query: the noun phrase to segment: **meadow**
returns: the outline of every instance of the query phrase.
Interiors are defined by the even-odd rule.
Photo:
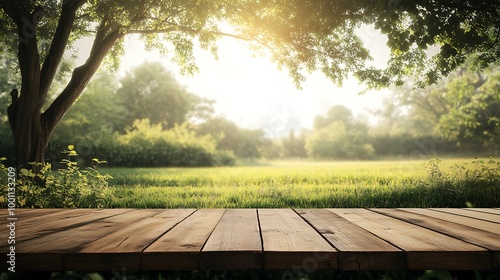
[[[500,163],[491,159],[468,159],[377,161],[325,162],[295,161],[262,162],[258,164],[230,167],[188,168],[99,168],[100,172],[110,174],[113,178],[108,180],[112,195],[107,201],[107,207],[158,208],[274,208],[359,207],[500,207]]]

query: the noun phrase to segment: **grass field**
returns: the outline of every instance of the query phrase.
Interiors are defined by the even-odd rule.
[[[252,166],[201,168],[116,168],[100,169],[101,173],[107,173],[113,176],[110,183],[114,196],[108,207],[159,208],[242,208],[268,207],[279,208],[295,207],[299,208],[318,207],[500,207],[500,164],[492,159],[475,160],[471,159],[449,159],[440,161],[379,161],[357,162],[307,162],[289,161],[264,163]]]

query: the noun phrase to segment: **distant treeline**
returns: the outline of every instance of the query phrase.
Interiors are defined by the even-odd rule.
[[[462,70],[439,84],[425,89],[396,88],[391,96],[386,96],[384,109],[370,113],[380,119],[376,125],[369,125],[366,116],[354,116],[347,107],[338,105],[333,107],[325,114],[316,116],[312,130],[290,131],[289,135],[280,139],[267,139],[263,130],[241,128],[231,121],[216,115],[212,106],[214,102],[197,96],[186,91],[160,63],[145,63],[119,79],[105,72],[98,73],[80,98],[65,116],[54,133],[46,151],[46,159],[56,165],[64,157],[61,153],[70,143],[74,146],[84,164],[91,164],[93,158],[109,161],[109,166],[141,167],[234,165],[239,160],[306,158],[318,160],[357,160],[387,158],[427,158],[433,155],[497,155],[500,141],[500,76],[498,72],[474,73]],[[4,109],[0,114],[0,155],[12,159],[13,141]],[[5,108],[9,102],[7,91],[0,88],[0,105]],[[61,89],[65,79],[60,79]]]

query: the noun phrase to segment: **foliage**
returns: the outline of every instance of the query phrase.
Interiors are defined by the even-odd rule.
[[[289,135],[287,138],[281,138],[283,154],[281,155],[285,158],[303,158],[307,157],[307,152],[305,148],[305,140],[306,138],[304,133],[301,134],[297,137],[296,138],[294,130],[290,130]]]
[[[486,198],[482,196],[477,196],[476,189],[481,189],[484,194],[497,198],[500,194],[500,161],[496,160],[491,157],[487,160],[476,158],[472,161],[471,166],[467,163],[460,164],[456,163],[452,165],[449,172],[441,170],[441,164],[442,160],[434,156],[427,165],[428,178],[426,182],[436,188],[442,189],[448,193],[455,193],[469,199],[466,201],[467,207],[477,207],[476,205],[481,204]]]
[[[256,159],[261,157],[263,153],[270,154],[276,153],[268,149],[273,145],[269,140],[265,138],[262,130],[241,129],[235,123],[222,117],[214,117],[198,125],[196,129],[198,135],[210,135],[215,139],[217,139],[217,150],[223,150],[232,151],[236,157],[247,159]]]
[[[387,85],[392,84],[403,84],[404,76],[412,76],[416,78],[419,85],[432,84],[461,66],[472,53],[474,58],[471,67],[479,70],[498,63],[500,46],[498,29],[500,8],[498,2],[486,1],[466,1],[452,2],[445,0],[438,1],[377,1],[377,12],[372,19],[375,27],[388,37],[387,44],[391,50],[391,56],[388,62],[388,66],[385,70],[369,72],[368,77],[376,76]],[[425,50],[431,50],[434,54],[430,59]]]
[[[309,156],[316,159],[367,159],[374,156],[374,150],[371,144],[368,135],[368,127],[362,123],[355,121],[350,110],[344,106],[336,105],[329,110],[326,117],[319,116],[314,120],[315,130],[313,134],[307,137],[305,147]]]
[[[500,101],[499,86],[500,76],[497,68],[483,73],[467,71],[464,67],[459,71],[454,73],[448,78],[431,87],[423,89],[413,89],[409,87],[405,87],[394,90],[394,96],[388,105],[389,110],[395,102],[401,109],[408,111],[405,115],[397,114],[383,119],[391,121],[397,125],[415,127],[414,131],[421,131],[415,135],[434,135],[445,138],[467,149],[479,148],[494,153],[498,146],[498,139],[500,135]],[[391,112],[387,109],[386,114],[390,116]]]
[[[193,130],[189,128],[189,124],[177,125],[168,130],[163,130],[160,123],[156,125],[150,124],[148,119],[134,121],[133,127],[124,134],[120,135],[115,133],[112,142],[103,143],[108,146],[96,148],[104,155],[109,156],[111,165],[122,166],[150,167],[159,166],[209,166],[227,164],[234,164],[234,156],[226,151],[216,151],[215,147],[216,145],[215,140],[209,135],[199,137]]]
[[[156,48],[165,53],[172,51],[174,61],[181,65],[183,73],[194,73],[197,69],[193,51],[195,42],[216,54],[216,42],[222,35],[247,41],[252,48],[265,54],[280,67],[287,68],[297,87],[303,79],[305,71],[321,71],[335,83],[341,84],[351,73],[372,88],[402,83],[403,77],[414,75],[422,78],[422,83],[433,83],[461,65],[467,56],[474,55],[473,68],[482,69],[499,62],[500,47],[498,30],[500,9],[497,1],[421,1],[417,3],[406,1],[311,1],[237,1],[231,0],[207,1],[132,1],[128,0],[112,1],[38,1],[34,0],[16,1],[0,0],[0,43],[11,56],[18,56],[21,81],[20,95],[15,93],[8,114],[15,140],[17,165],[25,167],[31,161],[44,162],[44,151],[54,130],[67,111],[77,99],[103,62],[117,68],[120,56],[124,53],[124,37],[137,33],[149,49]],[[58,69],[63,63],[64,55],[76,40],[85,37],[95,38],[86,63],[74,69],[66,87],[52,100],[47,98]],[[372,24],[387,36],[391,56],[386,69],[375,69],[369,65],[370,54],[355,31],[362,25]],[[439,47],[439,52],[429,59],[425,51],[431,47]],[[48,99],[50,104],[43,105]]]
[[[68,157],[61,162],[66,168],[59,169],[56,173],[52,172],[50,164],[32,163],[32,165],[40,166],[40,172],[36,174],[27,169],[20,169],[16,183],[16,197],[18,206],[24,208],[98,208],[109,207],[113,197],[111,190],[108,186],[107,180],[113,178],[109,175],[104,175],[97,171],[96,166],[107,162],[96,159],[93,160],[96,167],[90,167],[82,170],[73,159],[78,155],[73,146],[69,145],[67,150],[62,151]],[[5,193],[0,198],[0,203],[5,207]],[[38,178],[44,184],[35,183]],[[2,164],[1,168],[6,168]],[[7,188],[2,188],[3,192]]]
[[[381,158],[388,157],[392,158],[396,157],[409,159],[414,158],[414,159],[425,158],[436,155],[443,155],[478,154],[484,153],[483,149],[477,149],[461,147],[457,146],[455,142],[436,136],[415,136],[408,133],[400,133],[392,135],[388,133],[384,134],[375,134],[370,137],[370,142],[373,146],[376,156]]]
[[[204,100],[188,92],[177,83],[170,73],[159,63],[145,63],[133,70],[131,74],[121,80],[120,87],[115,81],[115,77],[105,72],[99,72],[63,119],[54,133],[46,153],[49,160],[54,161],[58,156],[60,149],[66,146],[68,142],[75,143],[82,155],[81,160],[86,164],[91,164],[93,156],[97,155],[104,158],[109,158],[112,164],[132,164],[127,158],[142,158],[134,165],[141,166],[156,166],[161,163],[151,159],[162,153],[168,154],[167,150],[188,149],[178,146],[174,136],[160,143],[158,139],[153,141],[144,128],[142,134],[135,134],[133,141],[127,140],[125,134],[137,129],[135,120],[139,120],[143,116],[152,116],[155,121],[150,121],[154,124],[159,124],[161,130],[173,129],[172,134],[180,132],[175,126],[185,123],[190,115],[200,118],[208,116],[212,106]],[[218,158],[212,163],[206,157],[199,154],[199,163],[195,163],[193,158],[184,163],[177,159],[172,159],[173,165],[209,165],[221,162],[228,164],[235,160],[226,152],[214,153],[210,151],[211,157]],[[198,145],[202,145],[203,150],[209,146],[203,146],[202,142],[209,139],[200,137]],[[140,148],[140,137],[149,137],[144,140],[145,145]],[[169,159],[162,159],[163,164],[169,165]],[[149,149],[156,144],[155,152]],[[153,134],[160,130],[151,129]],[[121,156],[121,152],[129,154]]]
[[[439,121],[437,128],[447,137],[461,142],[465,142],[471,138],[480,145],[492,148],[499,148],[500,132],[500,72],[492,73],[485,79],[479,74],[466,73],[457,78],[452,80],[447,83],[447,92],[444,93],[448,101],[447,112]]]
[[[126,120],[126,125],[121,127],[131,126],[134,120],[148,118],[152,124],[161,124],[163,129],[167,129],[182,124],[187,121],[190,114],[199,119],[208,118],[213,112],[211,105],[213,101],[202,98],[189,92],[177,82],[171,73],[170,73],[158,62],[150,63],[146,62],[126,74],[120,81],[121,86],[116,94],[115,106],[125,109],[122,115]]]

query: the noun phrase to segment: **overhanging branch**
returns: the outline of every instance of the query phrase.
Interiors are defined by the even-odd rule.
[[[42,96],[46,95],[54,78],[65,51],[75,18],[78,7],[76,2],[71,1],[62,5],[62,9],[57,28],[50,46],[49,52],[44,61],[41,72],[40,93]]]
[[[116,30],[110,33],[106,37],[102,34],[107,32],[107,28],[102,28],[96,35],[90,54],[86,62],[81,66],[74,69],[72,76],[67,86],[42,115],[42,121],[45,125],[49,135],[52,133],[56,126],[74,102],[80,95],[99,67],[104,58],[116,41],[123,37],[123,34]]]

